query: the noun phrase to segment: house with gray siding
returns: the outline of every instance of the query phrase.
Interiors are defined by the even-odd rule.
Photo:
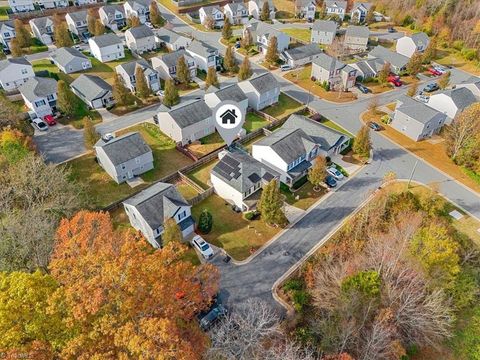
[[[351,51],[357,52],[361,52],[367,50],[367,46],[369,39],[370,31],[367,26],[363,26],[349,25],[347,28],[344,39],[344,48]]]
[[[197,64],[194,58],[188,53],[183,49],[172,52],[151,58],[152,67],[158,72],[160,78],[165,80],[170,79],[176,79],[177,75],[177,71],[176,67],[178,60],[182,57],[184,58],[188,68],[191,79],[197,75]]]
[[[75,12],[67,13],[65,18],[69,31],[76,35],[82,39],[87,39],[89,36],[87,25],[87,11],[85,10]]]
[[[397,101],[395,110],[390,125],[395,129],[415,141],[419,141],[428,138],[437,133],[439,133],[445,123],[446,115],[432,108],[421,102],[415,100],[403,94]]]
[[[221,64],[220,61],[220,57],[218,49],[198,40],[193,40],[186,49],[187,53],[194,58],[197,67],[206,72],[211,67],[218,69]]]
[[[285,50],[280,54],[280,58],[293,68],[311,63],[314,59],[318,58],[323,51],[319,48],[318,44],[309,44]]]
[[[235,25],[244,24],[248,23],[248,9],[245,3],[241,2],[233,2],[225,5],[224,10],[225,18],[228,18],[230,23]]]
[[[122,183],[154,168],[152,151],[142,137],[139,132],[131,132],[109,140],[101,138],[94,146],[96,156],[98,163],[116,183]]]
[[[276,37],[277,41],[277,51],[280,53],[288,48],[290,43],[291,38],[286,34],[276,29],[272,26],[264,22],[251,19],[244,27],[243,32],[244,34],[247,30],[249,32],[258,49],[261,53],[266,54],[268,47],[269,42],[272,37]]]
[[[63,73],[68,74],[86,70],[92,68],[91,60],[81,52],[73,48],[69,47],[63,47],[55,50],[51,53],[50,57],[52,61]]]
[[[398,53],[390,50],[380,45],[378,45],[373,49],[369,52],[368,57],[371,58],[377,58],[381,60],[386,63],[389,63],[391,66],[391,71],[397,74],[405,70],[407,65],[409,61],[408,57]]]
[[[81,74],[78,78],[73,81],[70,85],[73,92],[92,109],[103,108],[113,106],[115,102],[112,93],[112,86],[100,77],[93,75]]]
[[[195,223],[191,215],[191,206],[177,190],[173,184],[158,182],[123,202],[125,211],[133,228],[141,232],[149,243],[155,248],[162,248],[162,235],[164,231],[164,222],[168,219],[174,219],[181,231],[184,239],[188,239],[194,232]]]
[[[157,92],[160,88],[160,83],[158,74],[146,60],[141,59],[118,65],[115,69],[116,73],[120,75],[126,87],[132,92],[136,92],[136,72],[138,68],[142,69],[145,80],[148,86],[152,92]]]
[[[261,110],[271,105],[278,103],[280,94],[280,84],[270,72],[267,72],[238,83],[239,86],[248,98],[248,106],[256,110]]]
[[[136,27],[128,29],[125,33],[125,39],[127,47],[133,52],[140,54],[156,49],[156,41],[155,36],[153,32],[150,28],[145,25],[141,25]]]
[[[170,109],[162,104],[160,107],[157,116],[154,120],[158,125],[161,131],[178,143],[183,146],[196,141],[215,132],[215,124],[211,108],[201,99],[182,103]]]
[[[316,2],[313,0],[294,0],[295,4],[296,13],[299,18],[302,18],[307,20],[311,22],[315,19],[316,7]]]
[[[20,57],[16,58],[12,58],[0,60],[0,85],[1,89],[8,91],[13,91],[23,84],[28,80],[34,77],[35,75],[33,68],[29,61],[24,57]]]
[[[53,114],[56,110],[57,90],[57,82],[55,79],[35,76],[35,77],[29,79],[22,85],[18,89],[27,107],[36,114],[39,118],[43,118],[44,116]]]
[[[368,59],[361,60],[354,63],[350,63],[349,65],[357,70],[357,80],[362,80],[374,78],[377,76],[379,71],[381,71],[385,63],[384,61],[378,58],[370,58]]]
[[[10,49],[10,43],[13,38],[15,38],[16,34],[13,20],[8,20],[0,22],[0,41],[3,46],[4,49]]]
[[[118,30],[126,26],[126,18],[124,9],[122,5],[118,4],[110,4],[101,7],[98,12],[101,23],[106,27],[114,31]]]
[[[154,31],[157,43],[161,46],[165,46],[169,51],[174,51],[184,49],[188,47],[192,41],[192,39],[181,35],[173,31],[169,30],[163,27]]]
[[[338,26],[337,22],[330,20],[316,20],[312,26],[311,37],[311,43],[314,43],[328,45],[332,44],[335,38]]]
[[[316,81],[322,83],[327,82],[332,90],[343,91],[347,91],[355,85],[357,74],[357,70],[339,60],[324,53],[321,53],[312,63],[311,77]]]
[[[53,18],[49,16],[44,17],[34,18],[29,21],[30,27],[35,37],[41,42],[46,45],[49,45],[53,43],[53,39],[54,27]]]

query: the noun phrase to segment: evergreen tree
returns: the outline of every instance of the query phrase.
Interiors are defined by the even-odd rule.
[[[96,16],[95,15],[94,9],[89,9],[87,13],[87,28],[90,34],[95,35]]]
[[[89,117],[84,117],[83,120],[83,133],[85,146],[89,149],[91,149],[100,138],[100,136],[96,131],[92,121]]]
[[[205,83],[205,90],[209,88],[211,86],[219,87],[219,81],[218,81],[216,69],[213,67],[209,67],[208,69],[206,78]]]
[[[179,103],[179,98],[178,91],[173,82],[173,80],[169,79],[168,78],[165,82],[164,96],[163,100],[163,104],[169,107],[171,107]]]
[[[21,20],[17,19],[15,21],[14,19],[15,34],[16,32],[15,38],[17,39],[18,45],[21,48],[26,48],[30,46],[31,44],[31,35]]]
[[[441,76],[437,82],[439,86],[442,90],[448,87],[450,80],[451,73],[452,72],[448,71],[441,75]]]
[[[368,126],[367,125],[363,125],[357,134],[354,141],[353,147],[353,151],[357,154],[363,157],[369,157],[370,152],[372,145],[371,147],[370,131]]]
[[[270,19],[270,10],[268,1],[265,0],[262,7],[260,18],[262,21],[266,21]]]
[[[251,67],[250,69],[250,64],[248,56],[245,56],[243,61],[241,65],[238,73],[238,77],[239,81],[242,81],[248,79],[252,74]]]
[[[167,244],[172,242],[179,243],[183,240],[182,234],[180,228],[173,218],[168,218],[164,223],[164,231],[162,235],[162,247],[165,247]]]
[[[273,36],[269,39],[267,51],[265,57],[265,61],[270,64],[275,64],[278,60],[279,56],[278,55],[278,42],[276,36]]]
[[[127,18],[127,25],[131,28],[136,27],[141,25],[139,18],[137,16],[133,16],[133,15]]]
[[[155,0],[150,3],[149,9],[150,11],[150,21],[153,26],[157,27],[161,27],[163,23],[162,17],[161,17],[158,6]]]
[[[207,234],[211,231],[213,224],[213,219],[211,213],[206,209],[204,209],[200,215],[198,224],[198,228],[203,234]]]
[[[67,83],[63,80],[59,80],[57,84],[57,105],[60,111],[64,114],[68,116],[74,115],[79,106],[79,101],[75,94],[71,90]]]
[[[141,66],[137,66],[135,72],[136,89],[136,93],[141,99],[145,99],[145,98],[149,97],[151,92],[144,75],[144,71]]]
[[[412,56],[407,64],[406,68],[408,73],[411,75],[416,75],[421,72],[423,67],[422,62],[422,56],[419,52],[415,52]]]
[[[230,22],[228,17],[226,17],[222,31],[222,36],[224,40],[228,41],[232,36],[232,30]]]
[[[308,179],[312,185],[316,188],[324,182],[327,175],[326,169],[327,165],[326,159],[322,156],[318,156],[315,160],[313,166],[309,169],[308,174]]]
[[[281,226],[285,225],[288,221],[286,218],[282,208],[283,206],[283,200],[278,184],[277,180],[274,179],[264,186],[259,203],[257,207],[261,214],[262,219],[268,224],[280,225]]]
[[[224,66],[227,71],[231,73],[235,72],[237,69],[237,67],[233,52],[233,49],[231,45],[229,45],[226,50],[225,56],[224,59]]]
[[[100,20],[101,19],[96,19],[95,21],[94,32],[94,36],[104,35],[102,34],[104,34],[106,30],[104,25],[103,24]]]
[[[247,49],[252,45],[253,41],[252,36],[249,30],[247,29],[246,28],[243,32],[243,34],[241,42],[241,47],[245,49]]]
[[[183,84],[188,84],[190,81],[190,73],[185,59],[184,56],[182,56],[178,58],[176,65],[176,73],[178,81]]]
[[[66,47],[70,47],[73,45],[73,41],[69,32],[66,22],[63,21],[54,27],[54,38],[55,44],[57,48]]]
[[[433,37],[432,37],[429,44],[425,50],[423,54],[423,63],[426,64],[430,63],[430,62],[436,58],[437,48],[437,37],[435,36]]]
[[[115,100],[117,106],[127,106],[131,104],[132,102],[132,97],[129,91],[124,84],[122,79],[120,75],[116,73],[114,80],[114,82],[112,88],[112,94]]]
[[[17,39],[15,38],[13,38],[10,42],[10,50],[13,57],[19,57],[24,55],[23,49],[20,46]]]

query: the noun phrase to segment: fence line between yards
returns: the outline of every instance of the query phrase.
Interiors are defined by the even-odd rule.
[[[60,7],[45,9],[36,10],[25,12],[13,13],[9,13],[8,16],[10,20],[19,19],[25,21],[38,17],[51,16],[56,14],[63,15],[77,11],[93,8],[99,8],[106,4],[102,2],[100,3],[88,4],[76,6]]]

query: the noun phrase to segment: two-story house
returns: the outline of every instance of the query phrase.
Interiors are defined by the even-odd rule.
[[[35,75],[32,65],[23,56],[18,58],[11,58],[0,61],[0,85],[2,89],[8,91],[12,91],[16,89],[23,84],[28,80],[34,77]]]
[[[325,15],[328,17],[337,17],[342,21],[343,21],[346,14],[347,6],[347,1],[341,0],[326,0],[324,5],[325,7]]]
[[[13,38],[15,38],[16,35],[14,23],[11,19],[6,21],[0,22],[0,41],[4,49],[9,50],[10,48],[10,43]]]
[[[427,104],[430,107],[446,115],[447,117],[445,123],[449,126],[454,119],[469,106],[478,101],[473,92],[469,89],[465,87],[456,87],[456,88],[444,90],[435,93],[431,95]]]
[[[375,58],[379,59],[385,63],[389,63],[391,68],[391,72],[398,74],[406,69],[406,65],[407,65],[410,59],[406,56],[386,48],[380,45],[378,45],[371,50],[368,55],[368,58]]]
[[[69,1],[67,0],[37,0],[37,4],[40,9],[52,9],[64,7],[68,7],[69,5]]]
[[[396,52],[409,58],[411,58],[415,52],[421,53],[425,51],[428,46],[430,42],[428,35],[423,32],[419,32],[409,36],[406,35],[398,39],[396,43]]]
[[[221,103],[225,101],[234,101],[237,105],[243,114],[247,114],[248,102],[248,98],[242,90],[237,84],[232,84],[219,89],[213,86],[209,87],[204,97],[205,101],[210,108],[213,109]]]
[[[248,9],[243,2],[241,3],[230,3],[226,5],[225,4],[224,11],[225,17],[229,19],[230,24],[238,25],[239,24],[246,24],[248,21]]]
[[[149,21],[150,7],[152,0],[127,0],[124,4],[125,15],[127,19],[134,16],[139,18],[141,24],[143,24],[148,21]]]
[[[68,74],[86,70],[92,68],[91,60],[88,57],[78,50],[70,47],[63,47],[55,50],[51,53],[50,57],[52,61],[63,73]]]
[[[80,38],[81,40],[86,41],[90,36],[87,26],[87,11],[85,10],[69,13],[66,14],[65,19],[69,30],[74,34]]]
[[[272,26],[266,23],[261,21],[257,21],[252,19],[246,24],[244,26],[243,32],[248,31],[252,37],[253,41],[256,43],[258,50],[264,54],[267,52],[269,41],[272,37],[276,37],[277,41],[277,51],[280,53],[289,47],[290,41],[290,37],[284,33],[276,29]]]
[[[339,60],[324,53],[321,53],[312,63],[311,77],[316,81],[322,83],[327,82],[332,90],[343,91],[347,91],[355,85],[357,70],[351,66],[347,65]]]
[[[315,17],[316,9],[316,2],[312,0],[295,0],[295,10],[299,18],[303,18],[309,21],[309,22],[314,21]]]
[[[157,43],[161,46],[165,47],[170,51],[174,51],[187,48],[192,41],[192,39],[181,35],[173,31],[169,30],[164,27],[155,30],[155,35]]]
[[[125,33],[125,38],[127,47],[133,52],[137,54],[141,54],[156,49],[157,46],[155,36],[153,32],[150,28],[145,25],[141,25],[136,27],[128,29]]]
[[[103,79],[94,75],[82,74],[70,84],[71,91],[78,96],[89,108],[93,109],[106,108],[114,105],[115,101],[112,94],[112,86]]]
[[[32,0],[8,0],[8,4],[13,13],[24,12],[31,11],[35,10],[34,1]]]
[[[367,50],[370,32],[369,28],[367,26],[363,26],[349,25],[347,28],[344,39],[344,48],[351,51],[358,52],[362,52]]]
[[[349,65],[357,70],[357,78],[362,80],[371,79],[375,78],[382,69],[385,63],[382,59],[378,58],[368,58],[349,64]]]
[[[176,73],[177,74],[176,66],[179,58],[183,57],[187,65],[191,79],[197,75],[197,65],[194,58],[187,53],[187,51],[182,49],[169,53],[151,58],[152,66],[158,73],[160,78],[165,80],[170,79],[177,79]]]
[[[193,40],[186,49],[187,53],[194,58],[197,67],[206,72],[207,72],[210,67],[217,69],[221,66],[221,61],[218,49],[198,40]]]
[[[313,43],[313,44],[304,45],[283,51],[280,55],[280,58],[293,68],[311,63],[314,59],[318,58],[323,51],[319,48],[318,44]]]
[[[122,41],[118,36],[113,33],[108,33],[103,35],[97,36],[90,38],[88,42],[89,44],[91,54],[98,60],[102,62],[107,62],[116,60],[121,59],[125,57],[125,53]]]
[[[55,79],[42,77],[34,77],[29,79],[22,85],[19,88],[20,93],[27,107],[36,114],[39,118],[43,118],[44,116],[53,114],[56,110],[57,90],[57,82]]]
[[[257,160],[247,153],[240,151],[233,151],[219,154],[220,160],[210,172],[210,180],[213,186],[215,193],[221,197],[226,201],[236,206],[243,211],[249,211],[255,208],[260,198],[263,186],[275,179],[279,180],[279,174],[267,165]]]
[[[267,72],[238,83],[239,86],[248,98],[248,106],[256,110],[261,110],[271,105],[278,103],[280,92],[280,84],[270,72]]]
[[[269,18],[271,19],[275,19],[275,15],[276,13],[274,5],[272,0],[249,0],[248,3],[248,11],[249,15],[255,19],[259,20],[261,17],[262,12],[264,5],[265,2],[267,2],[269,7]]]
[[[366,17],[372,6],[372,3],[364,2],[355,2],[352,8],[350,13],[351,15],[351,21],[354,23],[364,23],[366,19]]]
[[[212,19],[214,28],[220,28],[223,26],[224,22],[224,15],[219,6],[210,6],[206,7],[201,7],[199,11],[200,22],[205,26],[206,26],[208,19]]]
[[[157,92],[160,88],[160,83],[158,74],[146,60],[140,59],[118,65],[115,69],[116,73],[120,75],[126,87],[132,92],[136,92],[136,73],[138,68],[141,68],[143,72],[143,75],[148,86],[152,92]]]
[[[162,247],[162,235],[164,231],[164,222],[168,219],[173,218],[178,225],[182,233],[184,239],[190,237],[194,231],[194,221],[191,215],[191,206],[177,190],[173,184],[158,182],[123,202],[125,211],[133,228],[141,232],[146,239],[154,248],[158,248]]]
[[[49,16],[44,17],[34,18],[29,21],[29,24],[34,36],[41,42],[46,45],[49,45],[53,43],[53,37],[54,27],[53,18]]]
[[[252,149],[252,156],[259,161],[267,165],[280,174],[280,181],[291,187],[299,180],[306,176],[313,163],[317,156],[332,156],[339,153],[348,147],[351,140],[349,137],[342,133],[304,116],[298,115],[291,115],[281,128],[264,138],[253,144]]]
[[[143,139],[139,132],[130,132],[121,136],[110,139],[105,137],[100,139],[94,146],[96,156],[98,163],[116,183],[120,184],[153,169],[153,154],[151,149]]]
[[[215,132],[215,123],[211,109],[204,100],[200,99],[190,102],[184,102],[171,109],[163,105],[160,106],[158,115],[154,119],[161,131],[171,138],[176,142],[181,144],[182,146],[196,141]]]
[[[330,45],[332,44],[335,38],[337,30],[338,25],[335,21],[329,20],[316,20],[312,26],[311,37],[311,43]]]
[[[114,31],[121,29],[126,26],[126,20],[125,11],[123,6],[118,4],[112,4],[106,5],[101,7],[98,12],[101,23],[106,27]]]

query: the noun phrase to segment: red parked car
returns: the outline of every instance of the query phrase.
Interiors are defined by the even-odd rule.
[[[436,69],[432,67],[431,66],[428,70],[429,73],[435,76],[439,76],[443,74],[442,73]]]
[[[396,87],[402,86],[402,81],[401,81],[399,76],[394,74],[390,74],[388,77],[387,81],[391,83]]]
[[[47,115],[44,117],[44,121],[50,126],[56,125],[56,122],[53,116],[51,115]]]

